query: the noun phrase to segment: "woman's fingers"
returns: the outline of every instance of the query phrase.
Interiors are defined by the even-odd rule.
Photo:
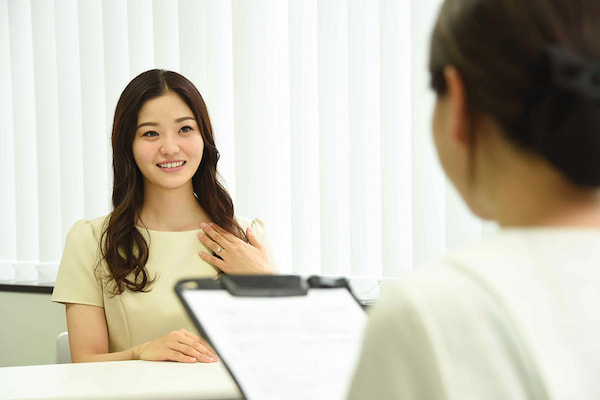
[[[186,363],[193,363],[197,361],[196,357],[189,356],[179,351],[171,349],[166,350],[165,358],[170,361],[174,361]]]
[[[225,252],[225,248],[220,244],[226,241],[221,238],[222,242],[217,242],[213,239],[220,236],[216,232],[210,228],[205,228],[205,234],[201,233],[198,234],[198,237],[202,244],[204,244],[212,253],[208,253],[204,251],[200,251],[199,255],[203,260],[219,269],[220,270],[229,273],[228,269],[227,264],[224,260]],[[213,238],[212,238],[208,236],[209,232],[212,232]],[[232,250],[231,243],[229,249]],[[217,257],[213,254],[220,255]]]
[[[203,251],[200,251],[199,254],[202,259],[208,263],[214,266],[220,270],[226,272],[227,274],[227,264],[221,259],[214,256]]]
[[[202,244],[203,244],[210,250],[216,253],[219,247],[222,247],[210,237],[204,233],[200,232],[198,235],[198,237]]]
[[[178,332],[191,339],[198,341],[207,345],[207,342],[201,337],[192,333],[189,331],[183,328],[178,331]]]
[[[238,242],[244,242],[242,240],[230,232],[227,231],[220,226],[216,224],[210,222],[209,227],[211,228],[216,232],[226,239],[229,243],[233,245]]]
[[[186,330],[183,329],[179,331],[184,335],[178,340],[182,344],[188,346],[193,349],[198,353],[203,355],[210,359],[215,358],[216,360],[217,356],[216,353],[212,350],[206,341],[200,337],[193,334]]]
[[[259,249],[262,249],[262,244],[256,237],[256,236],[253,231],[249,226],[246,230],[246,236],[248,240],[249,244]]]
[[[212,351],[212,349],[204,347],[197,343],[193,346],[192,346],[197,353],[196,358],[200,361],[208,362],[217,361],[218,357],[214,351]]]
[[[217,261],[223,258],[223,252],[235,250],[235,246],[222,235],[212,228],[205,224],[203,231],[198,234],[199,240],[213,253],[221,258],[213,257],[213,254],[207,254],[201,251],[200,254],[204,260],[214,265],[220,269],[222,265]],[[208,258],[203,256],[206,254]]]
[[[193,346],[187,344],[181,343],[173,343],[170,348],[170,350],[177,352],[185,357],[192,358],[196,361],[205,362],[212,362],[217,361],[218,358],[212,353],[208,354],[200,351]]]
[[[217,354],[212,350],[206,341],[200,337],[184,329],[175,332],[173,336],[176,336],[176,342],[172,348],[172,349],[177,350],[189,356],[194,357],[200,361],[217,361]]]
[[[200,233],[198,236],[200,240],[215,255],[202,251],[198,254],[206,262],[211,264],[222,271],[229,274],[271,274],[272,272],[269,266],[268,258],[264,247],[258,240],[250,228],[246,231],[249,242],[247,243],[236,237],[232,234],[213,224],[202,225],[204,233]]]
[[[216,225],[214,224],[202,224],[201,227],[205,234],[208,236],[221,247],[228,248],[234,244],[233,240],[238,239],[234,237],[232,238],[230,233],[226,232]]]
[[[139,359],[155,361],[162,361],[166,360],[190,363],[198,361],[201,362],[214,362],[219,359],[214,352],[203,339],[183,329],[177,331],[173,331],[161,338],[139,346],[140,350]]]

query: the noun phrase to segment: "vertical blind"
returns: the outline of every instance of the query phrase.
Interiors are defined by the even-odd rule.
[[[427,61],[429,35],[441,0],[85,0],[0,0],[0,176],[0,282],[52,282],[56,274],[66,234],[75,221],[109,214],[112,182],[110,143],[112,117],[120,92],[135,75],[155,67],[181,72],[197,86],[207,103],[221,157],[219,171],[240,215],[262,218],[267,225],[281,272],[349,276],[360,295],[367,298],[378,296],[380,284],[455,247],[475,240],[492,227],[471,216],[441,172],[432,143],[429,123],[435,98],[428,88]]]

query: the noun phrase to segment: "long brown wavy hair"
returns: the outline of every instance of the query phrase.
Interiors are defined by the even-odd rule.
[[[136,227],[143,204],[144,194],[144,185],[143,176],[134,159],[132,147],[135,135],[139,111],[146,101],[163,95],[169,92],[176,92],[191,110],[198,124],[204,144],[204,148],[201,162],[192,179],[195,197],[199,204],[215,223],[243,240],[247,240],[244,233],[234,218],[234,207],[231,197],[218,180],[217,165],[219,154],[215,144],[209,116],[204,100],[195,86],[187,78],[175,72],[155,69],[140,74],[129,83],[122,93],[116,106],[112,134],[113,166],[113,191],[112,196],[113,210],[101,237],[100,252],[110,271],[110,280],[114,282],[114,294],[120,294],[125,290],[145,292],[154,280],[145,268],[149,253],[149,246],[142,234]]]

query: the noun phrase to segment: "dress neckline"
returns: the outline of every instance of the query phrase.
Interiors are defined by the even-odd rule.
[[[162,234],[173,233],[175,234],[179,233],[183,234],[184,233],[188,233],[199,232],[203,230],[200,228],[195,229],[191,230],[177,231],[166,231],[149,229],[144,227],[141,227],[137,225],[135,225],[136,228],[141,231],[147,231],[149,232]]]

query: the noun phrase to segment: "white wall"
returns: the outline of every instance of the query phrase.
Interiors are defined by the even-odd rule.
[[[55,343],[57,335],[61,332],[66,331],[65,305],[50,303],[50,294],[37,294],[6,292],[0,292],[0,367],[26,365],[53,364],[55,360]]]

